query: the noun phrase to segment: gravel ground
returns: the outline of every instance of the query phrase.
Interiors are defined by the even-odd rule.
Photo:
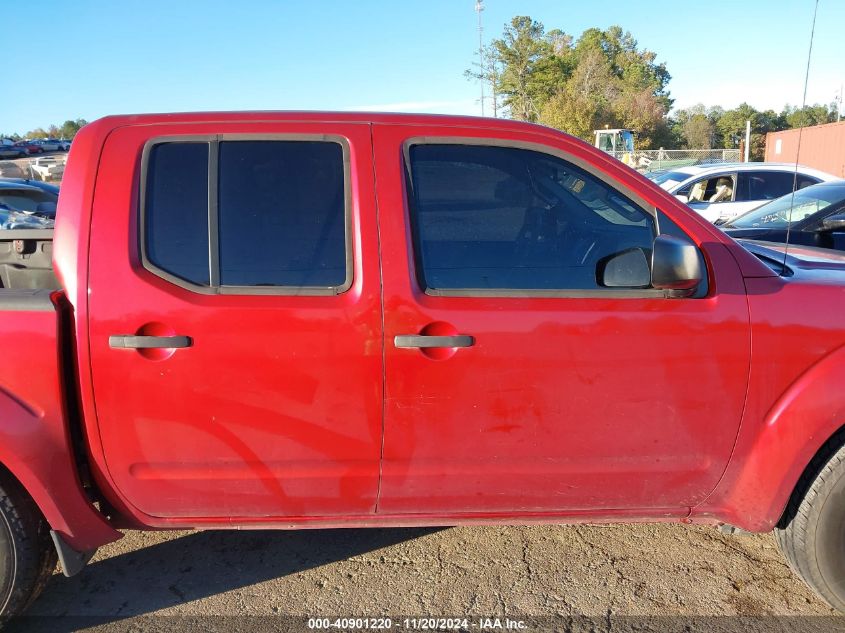
[[[844,630],[845,623],[789,571],[771,535],[724,536],[713,528],[665,524],[653,525],[489,527],[271,532],[129,532],[123,540],[102,549],[85,571],[71,579],[56,575],[29,613],[37,616],[14,624],[9,630],[91,631],[162,630],[307,630],[306,622],[282,616],[452,616],[472,618],[468,630],[481,630],[479,617],[523,619],[525,630],[797,630]],[[701,628],[689,626],[697,618]]]

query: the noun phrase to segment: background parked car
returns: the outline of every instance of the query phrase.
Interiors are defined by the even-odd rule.
[[[789,230],[789,243],[845,250],[845,180],[817,184],[789,194],[730,220],[721,227],[732,237],[777,242],[786,242]]]
[[[15,142],[14,146],[23,148],[29,155],[35,154],[39,154],[45,152],[42,146],[32,141],[26,140]]]
[[[39,141],[40,146],[42,147],[44,151],[59,151],[62,147],[62,142],[57,139],[44,139]]]
[[[67,151],[70,146],[70,141],[62,139],[49,138],[41,141],[41,145],[48,151]]]
[[[40,187],[13,180],[0,180],[0,229],[33,228],[52,228],[54,224],[58,194]]]
[[[5,178],[0,177],[0,184],[7,184],[9,183],[21,185],[25,185],[29,187],[34,187],[58,197],[60,189],[58,184],[36,180],[24,177],[20,178],[15,177]]]
[[[48,180],[61,179],[63,174],[65,165],[54,157],[45,157],[35,159],[30,166],[34,176],[41,180],[47,181]]]
[[[768,201],[776,199],[792,191],[795,172],[795,164],[767,163],[737,163],[706,166],[688,166],[661,173],[650,177],[654,182],[680,199],[711,222],[736,216],[756,208]],[[810,168],[799,166],[797,184],[798,189],[822,182],[838,180],[835,176]]]
[[[18,158],[23,157],[28,155],[27,150],[22,147],[14,145],[7,145],[3,144],[5,145],[0,145],[0,158]]]

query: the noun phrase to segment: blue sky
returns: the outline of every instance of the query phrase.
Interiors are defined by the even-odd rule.
[[[0,105],[0,132],[20,132],[78,117],[91,120],[109,113],[246,109],[363,109],[480,114],[477,85],[463,78],[477,48],[475,0],[309,0],[27,0],[0,0],[0,20],[8,37],[21,32],[20,44],[5,47],[4,92]],[[700,102],[731,107],[745,100],[760,109],[800,103],[814,0],[710,0],[703,2],[532,0],[485,0],[484,40],[501,35],[503,24],[516,14],[530,15],[547,26],[578,35],[588,27],[618,24],[632,32],[641,45],[657,52],[673,76],[669,89],[680,108]],[[845,78],[845,52],[840,30],[845,22],[845,1],[820,0],[807,102],[831,102]]]

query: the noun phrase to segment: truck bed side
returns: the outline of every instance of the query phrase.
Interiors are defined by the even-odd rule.
[[[4,351],[4,362],[0,372],[0,464],[19,480],[39,507],[53,530],[71,547],[78,551],[88,551],[123,536],[111,527],[91,503],[81,485],[68,420],[68,394],[75,393],[77,381],[64,373],[65,349],[72,349],[70,322],[71,314],[61,294],[43,290],[3,290],[0,294],[0,343]]]

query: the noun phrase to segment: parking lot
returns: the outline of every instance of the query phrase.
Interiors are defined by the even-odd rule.
[[[46,152],[37,155],[24,158],[8,159],[0,159],[4,163],[12,163],[18,166],[26,177],[33,178],[40,180],[43,179],[31,171],[30,165],[40,158],[48,158],[53,159],[61,163],[65,163],[69,152],[56,151],[54,152]],[[50,181],[56,184],[61,184],[61,177],[56,178],[51,178]]]
[[[715,528],[666,525],[475,527],[440,529],[364,529],[280,532],[129,532],[123,540],[101,549],[87,569],[72,579],[56,575],[30,613],[35,618],[20,622],[12,631],[92,629],[98,631],[163,630],[191,617],[209,619],[200,630],[257,630],[250,624],[284,622],[282,616],[337,616],[580,617],[587,630],[624,630],[650,622],[648,630],[668,630],[675,617],[704,617],[704,630],[717,630],[715,623],[732,614],[751,618],[744,630],[794,630],[797,623],[815,623],[830,631],[835,621],[793,616],[829,616],[833,614],[786,566],[771,535],[723,536]],[[68,620],[43,616],[78,616]]]

